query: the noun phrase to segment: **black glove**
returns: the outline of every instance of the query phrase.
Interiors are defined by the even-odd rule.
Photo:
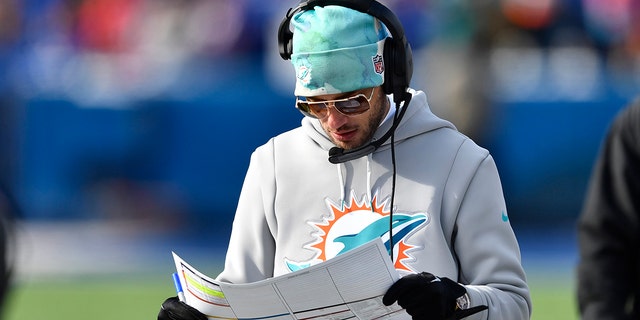
[[[411,274],[400,279],[389,288],[383,298],[383,303],[388,306],[397,301],[399,306],[405,309],[408,314],[411,315],[413,320],[439,320],[460,319],[488,308],[485,305],[464,310],[457,308],[457,299],[466,294],[466,289],[457,283],[445,277],[439,278],[428,272],[423,272],[418,274]]]
[[[196,309],[190,306],[183,302],[179,301],[178,297],[170,297],[163,302],[157,318],[159,320],[208,320],[208,318],[203,314]]]

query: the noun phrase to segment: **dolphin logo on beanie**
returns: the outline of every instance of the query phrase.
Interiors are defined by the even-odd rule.
[[[300,12],[294,15],[291,21],[293,28],[293,37],[291,61],[294,67],[296,75],[296,84],[294,94],[298,96],[308,97],[320,95],[341,93],[379,86],[384,83],[384,66],[383,55],[384,41],[389,35],[387,29],[375,18],[367,14],[346,7],[330,5]]]

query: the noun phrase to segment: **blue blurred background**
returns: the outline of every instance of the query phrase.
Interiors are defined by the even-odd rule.
[[[60,248],[70,256],[77,252],[76,267],[87,259],[105,269],[119,267],[94,257],[110,254],[109,262],[133,249],[136,257],[160,254],[168,271],[172,265],[166,247],[224,248],[250,153],[271,136],[297,126],[302,116],[294,108],[292,66],[277,55],[276,28],[293,0],[0,0],[0,183],[17,199],[21,241],[28,258],[18,258],[18,273],[69,271],[69,262],[57,267],[53,253]],[[638,93],[640,86],[640,2],[632,0],[382,0],[400,17],[413,48],[415,69],[412,87],[427,91],[433,112],[454,122],[460,130],[493,153],[501,174],[512,223],[522,242],[523,259],[532,266],[537,256],[565,259],[567,269],[575,261],[574,222],[579,213],[590,172],[606,128],[614,115]]]

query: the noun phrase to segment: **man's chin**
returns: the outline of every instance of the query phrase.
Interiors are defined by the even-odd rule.
[[[361,143],[353,143],[338,141],[334,141],[334,143],[337,147],[347,151],[351,150],[356,149],[363,146],[365,144]]]

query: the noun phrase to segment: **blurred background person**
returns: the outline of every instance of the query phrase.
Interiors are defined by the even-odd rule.
[[[18,214],[17,205],[13,197],[5,187],[0,184],[0,319],[3,318],[4,305],[10,290],[13,270],[13,264],[15,251],[14,232],[14,220]]]
[[[640,155],[640,99],[636,99],[629,107],[620,112],[611,126],[594,169],[583,210],[578,221],[578,234],[580,258],[578,268],[578,300],[580,312],[583,320],[630,319],[640,319]]]

